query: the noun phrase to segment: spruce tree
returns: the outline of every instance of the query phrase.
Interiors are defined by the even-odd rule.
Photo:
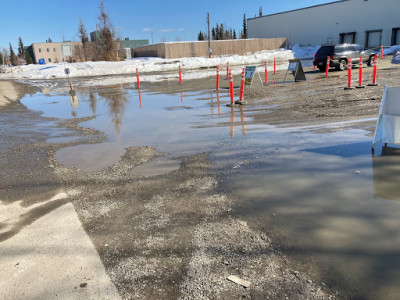
[[[212,40],[215,40],[216,38],[215,32],[215,28],[213,27],[212,26],[211,34]]]
[[[219,40],[220,39],[219,26],[217,22],[215,32],[216,40]]]
[[[242,37],[240,38],[247,39],[247,27],[246,16],[244,13],[243,18],[243,30]]]
[[[18,44],[18,57],[22,59],[26,58],[25,57],[25,51],[23,43],[21,37],[19,37]]]
[[[14,66],[18,65],[18,58],[15,53],[12,47],[11,43],[9,44],[10,50],[10,60],[12,65]]]
[[[224,40],[225,38],[225,33],[223,24],[221,22],[219,29],[219,38],[220,40]]]
[[[29,53],[26,51],[25,54],[25,58],[26,64],[34,64],[33,60]]]
[[[3,56],[1,52],[0,54],[0,65],[3,65],[4,63]]]
[[[262,6],[260,6],[259,9],[259,17],[261,17],[263,15],[262,10]]]
[[[233,30],[233,39],[237,39],[236,32],[237,31]]]
[[[204,35],[201,30],[198,35],[198,41],[203,41],[204,39]]]

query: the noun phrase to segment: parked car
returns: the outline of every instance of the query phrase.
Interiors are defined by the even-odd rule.
[[[358,64],[361,56],[363,59],[363,63],[365,63],[369,66],[372,66],[375,54],[379,54],[375,51],[369,50],[364,50],[360,45],[354,44],[341,44],[337,45],[322,45],[316,53],[315,58],[313,64],[318,67],[320,71],[326,70],[327,57],[331,57],[329,67],[334,67],[338,70],[343,70],[347,69],[348,58],[351,58],[352,64]]]

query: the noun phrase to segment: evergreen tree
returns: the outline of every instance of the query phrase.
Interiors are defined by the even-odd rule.
[[[23,43],[21,37],[19,37],[18,46],[18,57],[22,59],[26,58],[25,57],[25,51]]]
[[[232,28],[230,28],[229,33],[229,39],[232,39],[233,37],[233,33]]]
[[[217,22],[215,31],[216,39],[217,40],[221,39],[220,38],[220,31],[218,23]]]
[[[237,31],[233,30],[233,39],[237,39],[236,32]]]
[[[263,15],[262,10],[262,6],[260,6],[259,9],[259,17],[261,17]]]
[[[10,50],[10,56],[11,64],[14,66],[18,65],[18,58],[15,53],[12,47],[11,43],[9,44]]]
[[[215,29],[216,28],[212,27],[211,34],[212,40],[215,40],[216,38]]]
[[[25,60],[27,64],[34,64],[33,60],[29,53],[26,51],[25,54]]]
[[[204,35],[202,31],[200,31],[198,35],[198,41],[203,41],[204,39]]]
[[[221,22],[219,29],[219,40],[224,40],[225,38],[225,33],[223,24]]]
[[[246,16],[244,13],[243,18],[243,32],[241,38],[243,39],[247,39],[247,27]]]
[[[4,63],[3,56],[1,52],[0,54],[0,65],[3,65]]]

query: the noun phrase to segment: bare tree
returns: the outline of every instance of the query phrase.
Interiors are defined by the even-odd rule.
[[[119,49],[119,42],[116,38],[116,32],[108,14],[105,10],[103,1],[99,7],[99,12],[97,28],[99,35],[96,39],[96,46],[98,53],[100,59],[108,61],[115,60],[116,58],[117,52]]]

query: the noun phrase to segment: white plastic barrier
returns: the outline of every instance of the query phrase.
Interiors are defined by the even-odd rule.
[[[384,91],[382,99],[377,123],[376,127],[375,134],[372,146],[373,151],[376,143],[379,142],[387,144],[396,144],[400,145],[400,87],[388,87],[386,84]]]

